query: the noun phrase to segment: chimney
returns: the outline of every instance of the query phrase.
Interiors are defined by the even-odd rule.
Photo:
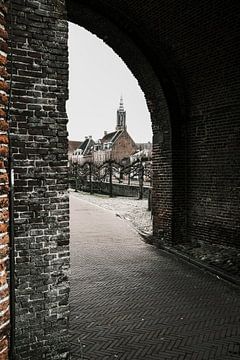
[[[107,135],[107,131],[105,129],[104,134],[105,137]]]
[[[91,139],[92,139],[92,136],[90,134],[88,138]]]

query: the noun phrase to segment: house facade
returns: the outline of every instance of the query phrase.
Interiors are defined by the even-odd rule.
[[[81,165],[87,162],[92,162],[99,165],[111,159],[116,162],[120,162],[124,159],[130,159],[130,156],[138,151],[138,147],[132,138],[129,134],[127,130],[126,121],[126,110],[124,109],[123,100],[121,96],[119,107],[117,111],[117,118],[116,127],[115,131],[108,133],[105,131],[103,137],[96,142],[92,138],[92,136],[87,136],[83,142],[78,142],[81,144],[73,152],[71,156],[71,163],[77,163]]]
[[[91,136],[86,136],[85,139],[80,145],[73,153],[71,158],[71,162],[73,163],[77,163],[81,165],[82,165],[87,162],[92,162],[93,160],[93,154],[95,143]]]
[[[72,161],[72,157],[75,151],[76,150],[81,146],[82,142],[80,141],[75,141],[69,140],[68,143],[68,160],[71,161]]]
[[[103,138],[99,140],[94,149],[93,158],[94,163],[100,164],[111,159],[112,160],[120,163],[123,159],[127,159],[137,151],[137,145],[129,134],[127,130],[126,119],[126,111],[123,104],[123,99],[121,96],[119,107],[117,111],[117,120],[116,127],[115,131],[109,133],[105,132]]]

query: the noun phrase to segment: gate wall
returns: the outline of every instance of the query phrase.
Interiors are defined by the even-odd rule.
[[[14,203],[15,252],[16,340],[15,338],[16,359],[62,359],[67,357],[69,345],[67,334],[69,307],[68,303],[69,287],[68,273],[69,267],[69,217],[67,155],[68,143],[66,126],[67,122],[65,103],[68,96],[68,50],[67,45],[68,25],[64,17],[64,9],[62,2],[41,0],[37,1],[12,0],[12,37],[11,41],[13,58],[11,123],[12,150],[14,162],[13,166],[15,175]]]
[[[15,177],[14,220],[15,225],[16,283],[16,359],[67,359],[69,345],[67,336],[68,318],[69,221],[67,187],[67,141],[65,101],[68,95],[67,18],[89,29],[107,42],[124,60],[138,80],[145,94],[153,124],[153,196],[154,230],[158,242],[197,241],[228,244],[239,247],[239,81],[239,6],[237,2],[220,3],[216,0],[194,7],[193,3],[155,1],[67,0],[68,16],[63,0],[12,0],[13,8],[11,47],[13,55],[12,91],[13,99],[10,115]],[[1,220],[1,279],[0,290],[2,297],[0,359],[6,359],[6,336],[9,319],[8,308],[8,290],[6,278],[6,265],[8,253],[8,179],[6,171],[8,150],[6,111],[6,54],[5,9],[1,0],[0,11],[0,69],[1,73],[0,114]],[[159,87],[160,79],[164,93]],[[9,28],[12,21],[8,18]]]
[[[8,47],[7,45],[8,33],[6,29],[6,20],[7,8],[2,0],[0,3],[0,301],[0,359],[6,359],[8,354],[8,338],[10,322],[9,313],[9,298],[8,275],[7,273],[9,257],[9,201],[8,197],[9,191],[8,160],[9,148],[8,127],[9,129],[8,118],[8,113],[7,111],[9,86],[7,82],[9,78],[6,68],[7,60]]]

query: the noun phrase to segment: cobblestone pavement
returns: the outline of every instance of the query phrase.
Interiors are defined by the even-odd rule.
[[[151,241],[152,229],[152,224],[151,213],[147,210],[148,206],[147,199],[139,200],[135,198],[120,197],[110,198],[107,195],[91,194],[84,192],[73,193],[78,197],[91,203],[113,211],[121,217],[125,219],[137,230],[144,234],[146,239]],[[196,242],[193,244],[177,244],[174,248],[183,254],[214,267],[218,270],[220,270],[236,279],[240,280],[240,253],[239,249],[221,245],[222,244],[212,244],[201,242]]]
[[[72,194],[71,199],[71,292],[70,296],[71,312],[71,336],[72,360],[106,360],[110,359],[131,360],[157,360],[174,359],[178,360],[231,359],[240,359],[240,295],[239,291],[215,277],[141,241],[139,236],[126,222],[111,212],[84,201]]]

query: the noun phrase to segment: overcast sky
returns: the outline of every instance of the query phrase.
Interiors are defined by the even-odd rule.
[[[115,130],[116,122],[116,112],[119,106],[120,96],[123,96],[124,105],[127,113],[127,128],[129,133],[136,142],[146,142],[152,140],[152,135],[150,117],[146,104],[143,93],[133,75],[118,55],[99,38],[82,28],[69,22],[69,52],[70,68],[69,99],[67,103],[67,109],[69,120],[68,128],[70,140],[82,140],[85,136],[92,135],[95,141],[102,137],[105,129],[109,132]]]

